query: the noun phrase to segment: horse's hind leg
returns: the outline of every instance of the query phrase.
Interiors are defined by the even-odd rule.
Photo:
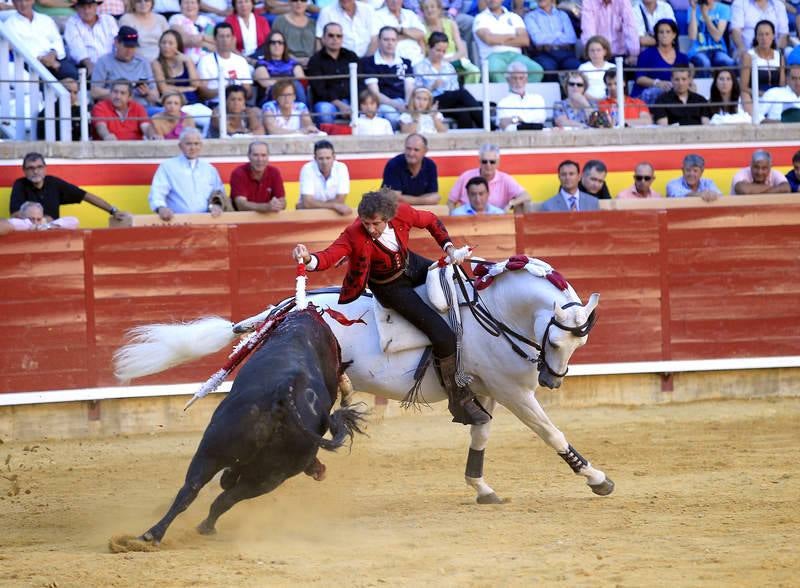
[[[584,476],[593,492],[599,495],[607,495],[614,491],[614,483],[600,470],[594,467],[568,443],[565,436],[551,421],[533,394],[529,393],[519,396],[519,401],[506,405],[520,420],[528,426],[559,454],[568,464],[575,474]]]
[[[196,498],[201,488],[207,484],[216,473],[223,467],[222,463],[201,454],[196,454],[189,466],[184,484],[178,493],[167,513],[161,520],[142,535],[141,539],[158,544],[175,518],[189,506]]]
[[[260,496],[273,490],[284,481],[285,477],[281,476],[262,481],[254,482],[241,476],[234,486],[225,490],[215,499],[210,508],[207,518],[197,526],[197,531],[202,534],[208,535],[216,532],[215,526],[218,518],[240,501]]]
[[[470,430],[471,440],[465,472],[465,482],[477,492],[476,501],[480,504],[497,504],[502,502],[492,488],[484,481],[483,472],[484,453],[488,442],[491,430],[491,421],[482,425],[471,425]],[[493,413],[496,403],[493,398],[481,397],[479,401],[489,414]]]

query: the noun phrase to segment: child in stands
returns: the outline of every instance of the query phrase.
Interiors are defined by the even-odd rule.
[[[359,110],[361,114],[356,122],[353,130],[353,134],[362,136],[371,135],[390,135],[394,133],[391,124],[388,120],[378,116],[378,101],[374,94],[368,90],[363,90],[359,96]]]

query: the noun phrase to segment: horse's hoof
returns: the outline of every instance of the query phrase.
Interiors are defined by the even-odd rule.
[[[216,530],[213,526],[209,526],[205,521],[196,527],[198,533],[202,535],[212,535],[216,534]]]
[[[479,495],[475,501],[479,504],[503,504],[503,500],[499,498],[495,492],[491,492],[493,493],[483,495]]]
[[[605,496],[609,495],[613,492],[615,488],[615,484],[610,478],[606,477],[601,483],[595,485],[589,484],[590,488],[591,488],[593,493],[600,496]]]

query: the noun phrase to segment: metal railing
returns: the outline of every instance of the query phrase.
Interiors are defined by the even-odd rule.
[[[57,140],[56,123],[58,123],[58,136],[61,141],[72,141],[71,94],[36,57],[29,52],[15,33],[0,22],[0,129],[9,137],[18,140],[37,139],[39,114],[44,102],[44,140],[52,142]],[[12,62],[9,59],[9,54],[13,55],[13,80],[6,80]],[[55,116],[56,103],[58,107],[58,117]],[[40,92],[40,85],[43,91],[43,98]]]
[[[19,140],[42,138],[47,141],[56,141],[56,128],[58,124],[58,141],[72,141],[71,93],[32,55],[15,39],[12,31],[6,31],[0,22],[0,125],[7,136]],[[79,70],[78,91],[78,101],[80,114],[80,141],[89,141],[90,99],[89,82],[84,68]],[[490,98],[490,73],[488,61],[481,62],[481,82],[483,97],[479,98],[483,131],[490,132],[492,128],[492,104]],[[616,59],[616,78],[617,82],[615,128],[625,128],[625,68],[622,57]],[[359,119],[358,99],[359,91],[359,76],[357,63],[350,63],[347,76],[350,107],[350,125],[354,127]],[[217,110],[220,138],[228,138],[225,89],[228,82],[224,77],[224,72],[220,71],[217,78]],[[751,71],[752,103],[752,124],[758,125],[761,121],[758,90],[758,68],[754,61]],[[12,63],[9,59],[9,48],[13,54],[13,80],[4,79]],[[38,137],[37,121],[44,120],[44,137]],[[465,107],[440,111],[444,114],[469,110]],[[549,104],[544,107],[550,111],[554,105]],[[43,99],[40,93],[40,85],[43,90]],[[324,76],[329,79],[336,76]],[[58,106],[58,115],[54,114]]]

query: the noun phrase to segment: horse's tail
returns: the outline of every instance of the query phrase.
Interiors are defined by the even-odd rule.
[[[206,317],[191,322],[180,324],[155,324],[136,327],[126,332],[126,337],[130,342],[116,351],[113,358],[116,378],[124,381],[160,372],[216,352],[232,342],[235,336],[230,322],[220,317]]]
[[[348,438],[351,445],[355,433],[366,434],[361,428],[366,417],[365,403],[359,402],[339,409],[330,414],[327,419],[328,428],[333,438],[328,439],[309,429],[304,422],[298,410],[293,397],[290,393],[286,398],[288,407],[288,411],[299,428],[305,435],[320,447],[329,451],[335,451],[344,445]]]

